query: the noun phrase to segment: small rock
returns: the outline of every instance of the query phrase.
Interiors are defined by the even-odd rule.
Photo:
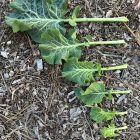
[[[21,83],[25,78],[24,76],[23,78],[15,80],[12,82],[12,85]]]
[[[139,21],[140,23],[140,15],[138,15]]]
[[[119,70],[118,70],[114,73],[119,74],[122,72]]]
[[[4,73],[4,78],[7,79],[9,78],[9,74],[8,73]]]
[[[139,10],[140,8],[140,0],[136,6],[135,5],[135,10]]]
[[[71,119],[76,120],[78,116],[79,115],[80,115],[82,111],[79,107],[75,108],[77,107],[70,109],[70,119],[73,120]]]
[[[5,129],[6,128],[2,125],[0,125],[0,136],[2,134]]]
[[[11,78],[14,74],[15,73],[11,70],[9,73],[9,75]]]
[[[108,18],[112,16],[113,14],[112,10],[110,10],[106,13],[106,17],[108,17]]]
[[[37,91],[34,87],[33,91],[32,95],[33,93],[33,96],[35,96],[37,95]]]
[[[36,59],[35,62],[37,65],[37,71],[39,71],[43,70],[43,63],[42,59]]]
[[[129,58],[128,58],[123,61],[126,63],[128,62],[132,60]]]
[[[118,104],[124,100],[126,96],[127,95],[124,95],[120,96],[117,102],[117,104]]]
[[[3,58],[8,58],[8,53],[5,51],[1,51],[1,56],[5,57]]]
[[[11,45],[12,41],[8,41],[7,44],[7,45]]]
[[[0,86],[0,96],[4,96],[7,90],[6,87],[2,86],[1,88]]]

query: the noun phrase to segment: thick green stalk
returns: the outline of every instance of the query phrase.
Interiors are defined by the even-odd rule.
[[[128,94],[132,91],[130,90],[122,91],[118,90],[114,91],[116,90],[111,91],[112,94]]]
[[[75,22],[128,22],[129,20],[125,17],[115,17],[111,18],[82,18],[68,19],[60,19],[60,22],[70,22],[68,21],[73,20]]]
[[[120,131],[118,130],[124,130],[128,128],[129,127],[125,126],[123,127],[115,128],[114,130]]]
[[[120,44],[125,44],[127,43],[123,40],[117,40],[115,41],[95,41],[91,42],[81,43],[81,45],[86,45],[84,46],[93,45],[107,45]]]
[[[109,71],[114,70],[127,69],[128,68],[128,64],[123,64],[125,65],[116,66],[104,68],[101,68],[102,71]]]
[[[107,45],[120,44],[125,44],[127,43],[123,40],[117,40],[115,41],[99,41],[87,42],[81,43],[77,43],[73,45],[69,45],[70,48],[75,47],[81,47],[85,46],[98,45],[104,45],[102,44]],[[60,48],[61,49],[62,48],[66,48],[69,46],[65,46],[63,45],[59,47],[57,47],[57,49]]]
[[[95,94],[127,94],[131,92],[131,90],[121,91],[117,90],[119,91],[113,91],[115,90],[111,91],[113,90],[104,92],[96,93],[92,93]],[[84,93],[81,95],[87,95],[89,94],[84,94]]]
[[[85,46],[98,45],[104,45],[102,44],[107,45],[120,44],[125,44],[127,43],[123,40],[117,40],[115,41],[99,41],[87,42],[81,43],[77,43],[73,45],[66,46],[62,45],[62,46],[56,48],[56,49],[61,48],[59,49],[66,48],[71,47],[69,48],[76,47],[81,47]],[[103,67],[103,69],[104,69],[104,68]]]
[[[115,115],[125,115],[129,113],[126,111],[124,112],[115,112]]]

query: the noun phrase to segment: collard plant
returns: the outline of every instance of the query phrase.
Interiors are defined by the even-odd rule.
[[[81,88],[77,88],[75,89],[75,93],[79,100],[80,99],[84,104],[88,105],[92,105],[91,106],[95,104],[100,103],[104,100],[102,99],[105,98],[112,99],[114,94],[127,94],[131,92],[130,90],[123,91],[119,90],[115,90],[111,89],[112,90],[108,90],[105,88],[105,84],[102,82],[95,82],[93,83],[88,87],[87,88],[85,91]]]
[[[102,108],[98,107],[93,107],[91,110],[90,115],[91,119],[93,119],[96,123],[100,123],[104,121],[112,120],[116,115],[126,115],[127,113],[127,111],[123,112],[119,112],[114,110],[113,111],[109,110],[103,110]]]
[[[113,137],[118,136],[118,133],[115,132],[120,132],[118,131],[127,129],[127,126],[121,127],[117,127],[113,124],[109,125],[107,126],[109,127],[103,127],[105,128],[101,129],[101,133],[105,138],[109,137]]]
[[[14,32],[23,31],[27,31],[30,35],[34,41],[41,43],[42,43],[41,37],[42,33],[47,31],[47,30],[51,28],[54,29],[54,28],[63,31],[61,32],[65,32],[65,27],[64,29],[63,23],[68,23],[73,26],[76,26],[76,23],[79,22],[125,22],[129,20],[125,17],[107,18],[77,18],[78,15],[80,11],[80,6],[76,7],[71,17],[67,18],[65,18],[65,16],[68,10],[67,7],[67,0],[15,0],[10,4],[13,11],[13,13],[6,17],[6,23],[10,26],[11,26]]]
[[[78,61],[78,59],[76,58],[71,58],[71,60],[70,58],[66,64],[65,64],[63,69],[62,76],[69,80],[79,84],[82,85],[83,85],[87,82],[89,82],[95,79],[94,78],[94,77],[99,76],[100,76],[102,71],[105,71],[125,69],[129,66],[126,64],[118,66],[109,67],[103,68],[102,69],[101,64],[90,61]]]
[[[42,34],[42,40],[47,40],[45,44],[41,44],[40,43],[39,48],[44,59],[47,63],[52,64],[62,64],[63,60],[66,61],[71,57],[75,57],[80,58],[82,52],[81,50],[85,47],[90,47],[92,44],[92,46],[106,44],[125,44],[125,42],[124,40],[108,41],[94,41],[92,40],[92,36],[88,35],[89,36],[85,37],[86,39],[86,41],[82,43],[76,38],[76,32],[75,30],[71,30],[68,34],[66,38],[59,30],[55,29],[49,29],[48,31]]]

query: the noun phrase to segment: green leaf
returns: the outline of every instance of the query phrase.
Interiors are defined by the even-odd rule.
[[[92,83],[88,88],[87,88],[85,92],[80,88],[76,88],[75,91],[76,96],[84,103],[87,105],[91,105],[102,102],[103,97],[105,97],[105,92],[104,94],[105,89],[105,85],[103,83],[97,82]]]
[[[112,96],[113,92],[113,90],[112,88],[109,92],[108,90],[108,99],[111,100],[113,99],[113,94]]]
[[[84,94],[85,95],[90,94],[94,94],[98,95],[99,94],[103,94],[101,93],[106,94],[104,93],[105,91],[105,84],[104,86],[103,82],[95,82],[91,84],[86,90]]]
[[[116,128],[114,124],[110,124],[112,125],[108,125],[108,127],[103,127],[105,128],[101,129],[101,133],[105,138],[110,137],[114,137],[118,135],[115,133],[115,130]]]
[[[46,32],[48,29],[53,28],[59,29],[65,31],[65,28],[59,24],[61,22],[60,19],[63,18],[67,10],[66,9],[66,0],[14,0],[11,4],[12,9],[13,7],[13,13],[8,16],[6,16],[6,23],[10,26],[12,27],[14,32],[23,31],[28,31],[28,32],[35,41],[40,42],[40,39],[42,32]]]
[[[76,31],[74,30],[70,30],[70,32],[66,34],[66,38],[59,30],[55,29],[48,29],[48,31],[43,33],[42,32],[41,39],[44,44],[40,44],[39,47],[43,56],[44,59],[50,64],[62,64],[63,59],[64,60],[66,61],[71,57],[75,57],[80,58],[81,54],[81,49],[88,45],[89,46],[95,44],[95,46],[97,42],[86,42],[80,43],[78,39],[76,39]],[[100,41],[99,44],[101,43]]]
[[[88,42],[92,42],[93,40],[91,35],[87,35],[85,38]]]
[[[71,26],[76,26],[78,24],[72,19],[71,20],[70,18],[69,23]]]
[[[116,114],[115,115],[115,111],[111,111],[109,110],[105,111],[102,109],[98,107],[95,107],[91,109],[90,115],[91,119],[92,119],[98,123],[102,123],[101,122],[113,119]]]
[[[118,66],[109,67],[103,68],[102,69],[101,64],[90,61],[85,61],[79,62],[77,58],[72,58],[65,64],[64,65],[63,71],[62,73],[62,77],[64,77],[69,80],[79,84],[81,85],[85,84],[85,83],[90,81],[93,80],[93,77],[100,76],[101,71],[106,71],[122,69],[125,69],[129,66],[126,64]],[[121,91],[123,92],[117,91],[113,91],[113,94],[120,92],[121,93],[130,93],[130,91]],[[80,46],[93,43],[94,44],[96,43],[94,42],[90,42],[92,43],[87,42],[86,43],[82,43],[77,46],[81,45]]]
[[[85,104],[88,105],[92,105],[97,102],[96,101],[95,99],[94,101],[94,96],[90,95],[86,95],[85,97],[85,95],[83,96],[84,91],[80,88],[75,88],[74,92],[75,92],[76,97]]]
[[[105,138],[109,137],[113,137],[118,136],[118,134],[114,132],[117,131],[127,129],[127,126],[116,128],[117,127],[113,124],[109,125],[107,126],[109,127],[103,127],[105,128],[101,129],[101,133]]]
[[[64,60],[67,61],[67,59],[71,57],[75,57],[80,58],[81,54],[81,49],[78,45],[78,40],[75,39],[74,31],[72,34],[73,35],[72,37],[68,39],[61,34],[60,31],[54,29],[50,29],[52,30],[49,30],[43,34],[42,35],[42,39],[47,40],[47,43],[45,44],[40,44],[39,47],[41,51],[42,57],[43,55],[44,60],[50,64],[62,64],[63,59]]]
[[[72,19],[76,19],[78,16],[80,12],[80,6],[76,6],[74,10],[72,15]]]
[[[68,38],[71,38],[77,42],[79,42],[79,40],[77,38],[77,34],[76,29],[72,29],[68,31],[70,32],[66,33],[68,34]]]
[[[85,84],[85,83],[90,81],[93,80],[93,75],[95,76],[100,75],[101,69],[101,65],[97,63],[89,62],[87,61],[79,62],[77,58],[71,58],[71,60],[70,58],[66,64],[65,64],[63,69],[62,76],[66,78],[71,81],[72,81],[81,85]]]
[[[123,93],[123,94],[130,93],[130,91],[129,90],[123,91],[106,90],[105,87],[104,83],[102,82],[95,82],[93,83],[88,87],[87,88],[84,92],[84,90],[80,88],[76,88],[75,91],[76,96],[83,102],[87,105],[91,105],[99,103],[101,103],[104,97],[108,97],[109,99],[108,95],[116,94]],[[128,113],[126,112],[111,112],[114,113],[117,115],[123,115]],[[108,118],[110,119],[109,116]],[[111,113],[110,111],[109,113]]]

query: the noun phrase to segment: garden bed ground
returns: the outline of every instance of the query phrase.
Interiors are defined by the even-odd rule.
[[[43,62],[43,70],[38,70],[37,64],[41,59],[39,51],[37,47],[25,33],[13,33],[10,27],[8,27],[4,21],[4,16],[9,14],[9,6],[8,8],[9,0],[1,0],[0,3],[0,69],[0,139],[3,140],[104,140],[99,132],[101,127],[108,124],[108,122],[98,125],[90,120],[88,108],[78,101],[74,94],[73,89],[75,85],[61,78],[61,66],[51,66]],[[118,23],[99,23],[94,24],[92,23],[83,23],[78,25],[77,28],[79,33],[78,37],[81,38],[88,34],[92,34],[96,40],[103,40],[124,39],[129,43],[126,45],[115,45],[107,46],[103,45],[89,48],[85,50],[82,59],[90,60],[100,62],[105,66],[127,63],[130,65],[128,70],[109,72],[105,74],[102,78],[106,83],[109,88],[121,89],[121,90],[129,88],[134,92],[129,95],[121,95],[115,96],[115,97],[111,104],[108,100],[104,101],[103,106],[105,108],[114,108],[119,111],[123,111],[128,110],[128,115],[115,118],[116,125],[119,126],[128,125],[127,131],[121,133],[121,140],[140,140],[140,4],[139,0],[75,0],[73,1],[69,0],[69,8],[72,9],[77,5],[81,5],[81,17],[89,17],[122,16],[127,16],[130,20],[127,25]]]

